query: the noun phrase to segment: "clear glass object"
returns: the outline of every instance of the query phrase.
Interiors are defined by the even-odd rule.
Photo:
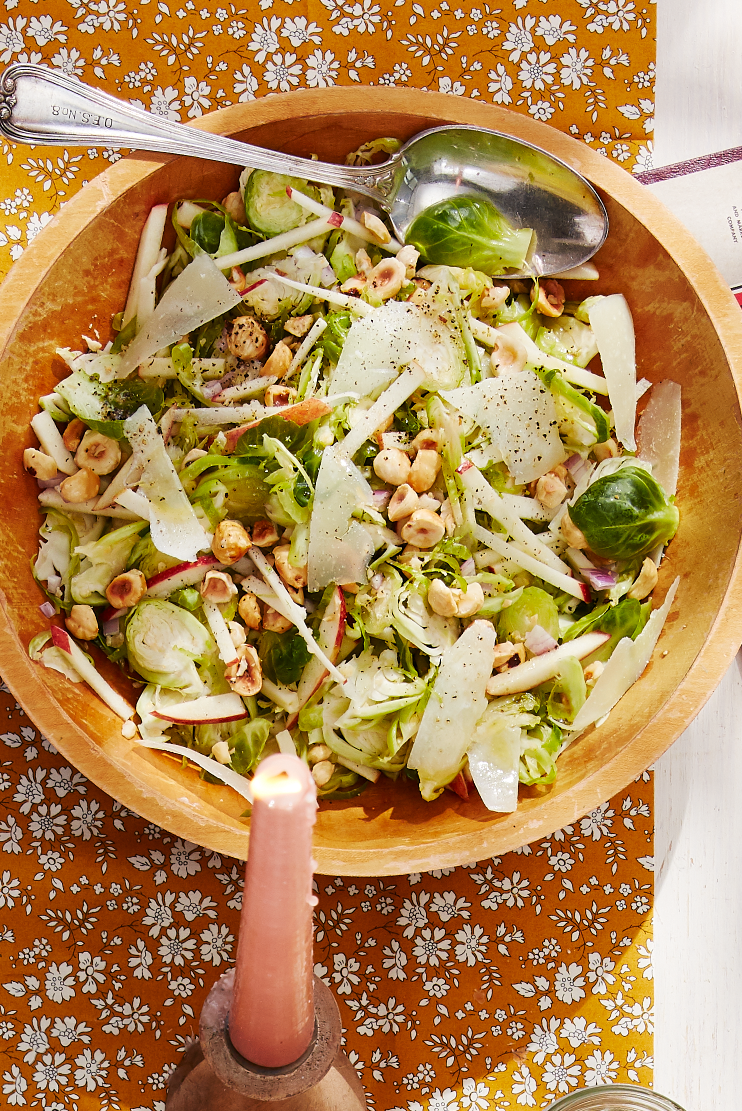
[[[612,1084],[576,1090],[556,1101],[549,1107],[547,1111],[685,1111],[678,1104],[666,1097],[650,1089],[634,1085]]]

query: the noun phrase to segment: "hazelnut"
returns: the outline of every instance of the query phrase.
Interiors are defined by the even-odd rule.
[[[88,468],[82,468],[74,474],[63,480],[59,487],[59,491],[65,501],[71,504],[79,504],[87,501],[98,494],[100,486],[99,476]]]
[[[289,369],[293,359],[293,353],[290,347],[281,339],[274,348],[271,354],[261,369],[261,376],[275,376],[279,378],[283,377]]]
[[[493,371],[497,374],[515,374],[523,370],[527,361],[527,354],[525,346],[517,340],[499,331],[490,355],[490,360]]]
[[[312,775],[316,785],[323,788],[330,780],[335,770],[335,764],[328,760],[322,760],[312,766]]]
[[[310,314],[297,317],[290,317],[284,325],[284,330],[294,337],[300,338],[306,335],[314,323],[314,317]]]
[[[251,546],[250,536],[242,524],[233,520],[227,519],[219,522],[215,530],[212,542],[212,551],[222,564],[230,565],[242,558]]]
[[[290,545],[282,545],[274,548],[273,552],[276,570],[285,584],[290,587],[299,588],[306,586],[308,581],[308,570],[306,564],[297,567],[289,561]]]
[[[264,404],[268,407],[281,407],[289,405],[297,399],[299,393],[294,388],[282,385],[273,385],[266,388],[264,396]]]
[[[268,605],[264,604],[261,606],[263,613],[263,618],[262,622],[264,630],[280,633],[286,632],[293,627],[293,623]]]
[[[399,448],[386,448],[378,453],[373,460],[373,469],[378,478],[391,485],[399,486],[407,482],[411,471],[411,463],[408,455]]]
[[[427,448],[423,448],[417,452],[409,473],[409,484],[417,493],[421,493],[429,489],[433,485],[441,467],[441,459],[436,450]]]
[[[233,191],[226,195],[222,201],[222,205],[233,220],[239,225],[244,227],[247,223],[247,216],[243,198],[240,191]]]
[[[115,440],[96,431],[89,430],[84,433],[75,455],[75,461],[79,467],[88,469],[98,475],[106,475],[116,470],[121,461],[121,451],[119,443]]]
[[[227,343],[230,352],[239,358],[249,361],[262,358],[268,350],[269,340],[266,331],[256,319],[247,315],[231,319],[226,325]]]
[[[389,243],[391,239],[391,235],[387,227],[379,217],[372,213],[365,211],[361,217],[360,222],[378,242],[384,244]]]
[[[62,437],[63,442],[68,451],[75,452],[86,430],[86,425],[80,418],[74,418],[66,427]]]
[[[435,546],[442,538],[445,532],[445,526],[438,515],[427,509],[416,509],[407,520],[402,523],[398,531],[401,539],[406,543],[421,549],[429,549]]]
[[[37,449],[33,448],[25,448],[23,455],[23,466],[29,474],[39,480],[44,481],[54,478],[58,471],[57,465],[52,457]]]
[[[226,604],[237,593],[237,589],[230,576],[220,571],[208,571],[205,576],[200,586],[200,594],[205,600],[217,604]]]
[[[582,532],[572,521],[568,512],[565,512],[561,520],[560,527],[562,536],[570,547],[578,549],[583,549],[589,546],[586,538]]]
[[[278,532],[273,522],[263,519],[259,519],[252,527],[252,542],[256,547],[263,548],[272,547],[279,539]]]
[[[652,559],[647,556],[643,562],[639,575],[628,592],[628,597],[633,599],[642,600],[650,594],[656,585],[658,580],[658,572],[657,567]]]
[[[247,628],[253,630],[259,629],[261,625],[261,616],[260,607],[256,595],[249,591],[245,591],[240,598],[238,605],[238,612],[244,623]]]
[[[374,301],[383,301],[394,297],[400,290],[406,279],[406,270],[404,264],[393,257],[380,261],[369,273],[368,278],[369,300]]]
[[[599,463],[608,458],[617,457],[619,453],[618,446],[613,438],[597,444],[592,449],[592,455]]]
[[[563,314],[565,299],[564,289],[559,282],[553,279],[541,279],[538,284],[538,295],[536,299],[536,285],[531,287],[530,295],[531,301],[537,300],[537,311],[550,317],[557,317]]]
[[[147,583],[145,577],[139,569],[133,569],[114,578],[110,583],[105,591],[108,602],[114,608],[124,608],[136,605],[144,596],[147,590]]]
[[[388,519],[394,522],[401,520],[411,515],[413,511],[417,508],[420,500],[417,494],[408,483],[402,483],[395,491],[389,503],[387,511]]]
[[[555,508],[562,504],[568,493],[566,485],[553,470],[538,479],[536,486],[536,498],[547,509]]]
[[[510,288],[506,285],[500,286],[488,286],[483,292],[480,303],[482,309],[486,312],[493,312],[499,309],[503,305],[510,295]]]
[[[65,619],[65,624],[69,632],[75,637],[82,640],[92,640],[98,636],[99,629],[95,612],[90,605],[73,605],[69,614]]]
[[[244,644],[236,648],[238,657],[237,662],[228,666],[225,670],[225,676],[233,691],[242,696],[249,697],[258,693],[262,686],[262,673],[260,661],[257,651],[252,645]]]

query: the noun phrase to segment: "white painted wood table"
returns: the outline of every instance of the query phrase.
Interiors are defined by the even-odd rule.
[[[655,1088],[678,1102],[687,1111],[738,1111],[742,1106],[742,750],[742,654],[738,656],[708,704],[671,750],[658,761],[655,770]],[[742,0],[657,0],[658,34],[655,136],[655,165],[659,166],[742,145]]]

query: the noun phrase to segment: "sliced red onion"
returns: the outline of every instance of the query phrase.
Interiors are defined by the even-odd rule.
[[[50,618],[56,614],[56,608],[52,602],[47,600],[39,606],[39,610],[45,617]]]
[[[223,390],[223,380],[219,379],[204,383],[202,390],[204,397],[208,399],[212,399]]]
[[[320,276],[320,284],[324,287],[330,287],[334,285],[337,279],[334,271],[329,264],[322,269]]]
[[[257,288],[261,285],[266,283],[267,279],[263,278],[255,282],[248,287],[243,291],[242,296],[243,297]]]
[[[465,577],[476,574],[476,565],[473,558],[470,558],[463,562],[460,568],[461,574]]]
[[[65,474],[59,472],[53,477],[46,480],[37,479],[38,488],[43,490],[45,489],[54,488],[60,485],[63,480],[67,477]]]
[[[62,580],[61,576],[55,574],[49,576],[46,580],[48,592],[55,593],[62,584]]]
[[[579,482],[589,468],[589,465],[581,455],[575,453],[566,461],[565,465],[575,481]]]
[[[376,572],[373,576],[370,584],[373,590],[379,590],[384,582],[384,575],[380,572]]]
[[[373,500],[374,508],[378,510],[386,508],[390,501],[392,496],[392,492],[387,490],[373,490]]]
[[[618,579],[615,573],[596,568],[581,568],[580,573],[583,578],[593,590],[599,591],[609,589],[617,584]]]
[[[524,640],[525,647],[535,655],[541,655],[557,648],[557,641],[544,628],[537,624],[529,631]]]
[[[105,623],[106,622],[116,620],[127,613],[130,607],[116,608],[109,606],[101,613],[101,621]]]
[[[292,253],[294,259],[298,260],[307,259],[313,259],[316,257],[315,253],[307,244],[303,244],[294,249]]]
[[[120,631],[120,619],[117,617],[111,620],[104,621],[101,626],[102,631],[105,636],[116,636]]]

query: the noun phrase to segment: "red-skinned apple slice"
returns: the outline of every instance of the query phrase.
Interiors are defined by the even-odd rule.
[[[469,791],[467,782],[462,772],[459,772],[457,776],[451,782],[447,784],[445,789],[450,790],[462,799],[468,802],[469,796]]]
[[[174,591],[189,586],[196,585],[202,581],[208,571],[221,569],[224,565],[212,554],[199,557],[196,561],[180,563],[157,574],[148,580],[147,587],[147,596],[151,598],[165,598]]]
[[[347,610],[343,591],[336,585],[320,623],[317,639],[319,645],[334,664],[339,655],[345,631],[347,616]],[[299,703],[298,710],[290,716],[286,724],[287,729],[294,728],[298,720],[299,710],[307,703],[322,684],[329,673],[321,660],[314,655],[304,669],[297,688]]]
[[[151,710],[153,716],[176,723],[191,724],[202,724],[235,721],[247,716],[247,711],[241,698],[235,693],[201,696],[175,705]]]

